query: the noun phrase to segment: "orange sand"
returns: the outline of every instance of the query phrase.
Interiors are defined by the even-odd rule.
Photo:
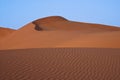
[[[112,49],[88,48],[45,48],[43,49],[28,49],[10,50],[0,51],[0,80],[120,80],[120,49]]]
[[[48,17],[36,20],[24,26],[7,37],[6,37],[1,41],[0,42],[0,49],[18,49],[35,48],[43,48],[66,47],[87,47],[104,48],[120,48],[120,28],[118,27],[109,26],[97,24],[84,23],[78,22],[70,21],[62,17],[56,16],[50,16],[52,17]],[[38,30],[40,27],[40,31],[36,30],[35,28],[36,26]]]
[[[0,28],[0,80],[120,80],[120,28],[118,27],[104,25],[79,22],[71,21],[59,16],[52,16],[50,17],[42,18],[29,23],[26,25],[15,31],[10,29],[2,28]]]
[[[15,30],[7,28],[4,28],[0,27],[0,40],[6,36],[10,34],[14,31],[15,31]]]

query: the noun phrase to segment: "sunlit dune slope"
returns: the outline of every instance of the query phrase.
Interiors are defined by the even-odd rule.
[[[69,31],[71,32],[65,31],[45,31],[43,32],[34,32],[30,34],[28,33],[23,32],[23,33],[14,34],[6,38],[2,41],[1,40],[1,44],[0,49],[13,49],[30,48],[34,48],[51,47],[95,47],[102,48],[100,47],[107,48],[120,48],[120,31],[110,32],[98,33],[94,34],[90,33],[83,33],[75,31]]]
[[[6,36],[10,34],[14,31],[15,31],[15,30],[7,28],[0,27],[0,39],[1,39]]]

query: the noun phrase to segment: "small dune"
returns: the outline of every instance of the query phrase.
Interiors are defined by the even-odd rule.
[[[29,30],[33,30],[40,29],[36,31],[53,31],[57,30],[57,31],[61,30],[70,31],[78,30],[87,32],[87,31],[91,32],[89,31],[93,32],[97,32],[110,31],[120,31],[120,28],[112,26],[103,25],[99,24],[93,24],[89,23],[77,22],[66,19],[60,16],[51,16],[49,17],[41,18],[34,21],[26,25],[19,29],[22,30],[20,29],[24,30],[22,29],[27,30],[31,29]],[[29,24],[33,24],[35,26],[33,27],[34,26],[29,26]]]

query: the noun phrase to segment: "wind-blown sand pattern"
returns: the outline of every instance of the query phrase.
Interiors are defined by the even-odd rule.
[[[51,16],[44,18],[38,19],[29,23],[17,30],[8,29],[4,28],[0,28],[0,80],[120,80],[120,28],[118,27],[99,24],[95,24],[79,22],[72,21],[64,18],[60,16]]]
[[[22,49],[16,50],[6,50],[0,51],[0,80],[120,80],[120,49],[111,49],[89,48],[45,48],[41,49],[26,49],[20,50]]]

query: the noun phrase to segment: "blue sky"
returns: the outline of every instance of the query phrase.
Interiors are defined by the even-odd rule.
[[[96,23],[109,25],[120,26],[120,0],[0,0],[0,26],[17,29],[30,22],[36,19],[44,17],[49,16],[57,15],[62,16],[68,19],[75,21],[83,22]]]

